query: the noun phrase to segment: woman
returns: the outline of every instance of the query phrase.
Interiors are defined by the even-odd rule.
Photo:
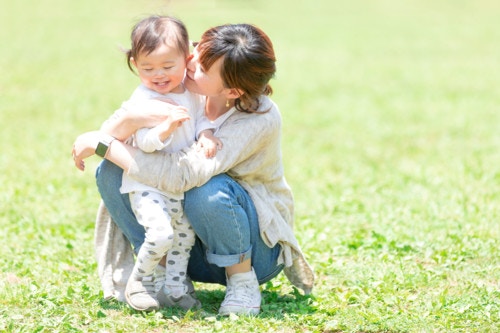
[[[175,153],[158,153],[146,154],[120,141],[128,137],[139,128],[156,126],[163,121],[169,121],[164,108],[152,107],[147,112],[131,109],[106,127],[104,132],[88,132],[78,137],[74,144],[73,153],[76,167],[83,169],[83,159],[96,153],[115,164],[104,161],[98,170],[97,179],[99,190],[110,215],[132,244],[136,253],[143,241],[144,231],[131,212],[129,200],[118,193],[123,169],[134,179],[164,191],[185,192],[184,210],[198,238],[191,252],[188,274],[192,280],[227,285],[226,294],[219,310],[220,314],[259,314],[261,299],[259,285],[275,277],[282,269],[293,284],[308,293],[312,290],[314,275],[303,255],[293,232],[293,197],[284,175],[280,144],[281,128],[281,117],[277,107],[268,96],[272,93],[269,82],[275,73],[275,56],[271,41],[262,30],[247,24],[219,26],[206,31],[188,60],[185,87],[191,91],[206,96],[206,116],[218,126],[216,135],[224,145],[214,158],[208,159],[193,146]]]

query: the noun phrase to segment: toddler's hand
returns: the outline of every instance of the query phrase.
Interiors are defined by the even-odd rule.
[[[206,158],[213,158],[216,154],[218,150],[221,150],[223,146],[222,141],[218,138],[214,136],[210,130],[206,131],[203,131],[200,135],[197,143],[197,147],[198,151],[203,149]]]

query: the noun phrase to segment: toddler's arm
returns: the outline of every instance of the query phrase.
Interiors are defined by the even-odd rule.
[[[171,135],[182,123],[190,118],[185,108],[179,107],[176,109],[171,111],[166,120],[152,128],[140,128],[135,134],[135,141],[138,147],[143,151],[148,153],[165,148],[171,141]]]
[[[171,136],[162,142],[159,137],[159,127],[157,126],[153,128],[142,128],[136,131],[134,137],[134,141],[137,147],[143,151],[149,153],[159,150],[161,150],[169,145],[171,141]]]

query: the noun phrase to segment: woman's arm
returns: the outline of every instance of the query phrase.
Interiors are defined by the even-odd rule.
[[[110,142],[105,158],[111,161],[124,170],[128,170],[133,163],[135,154],[139,150],[118,140],[115,140],[106,133],[99,131],[93,131],[84,133],[77,137],[73,145],[72,154],[74,161],[76,167],[84,172],[85,166],[84,160],[89,157],[95,154],[95,151],[99,142],[104,141]]]
[[[95,149],[100,141],[106,141],[111,143],[108,148],[106,158],[113,162],[125,170],[128,170],[135,154],[136,149],[121,142],[125,140],[139,129],[147,127],[157,127],[159,138],[164,141],[183,122],[189,118],[187,111],[184,107],[174,105],[156,100],[151,100],[140,104],[141,111],[138,105],[130,103],[116,112],[101,126],[101,130],[84,133],[75,140],[72,153],[76,167],[83,171],[85,167],[84,159],[95,154]]]
[[[117,165],[134,179],[144,184],[157,188],[162,191],[179,192],[184,192],[196,186],[201,186],[214,176],[226,172],[243,177],[250,174],[258,178],[257,171],[261,172],[269,160],[274,161],[279,155],[280,117],[278,109],[274,109],[262,115],[238,113],[231,116],[219,130],[218,136],[224,144],[224,148],[212,159],[207,159],[202,152],[197,149],[195,145],[174,153],[157,152],[151,153],[145,153],[115,139],[109,146],[105,158]],[[94,154],[99,141],[107,141],[110,135],[98,131],[84,133],[77,138],[73,147],[73,155],[77,169],[84,170],[84,159]],[[265,156],[273,155],[274,159]]]
[[[174,112],[182,112],[187,115],[187,110],[181,106],[175,105],[158,100],[152,99],[140,103],[132,102],[127,102],[123,103],[121,108],[114,113],[111,117],[102,124],[101,131],[114,137],[121,141],[124,141],[141,128],[151,128],[156,126],[163,122]]]
[[[204,152],[200,150],[194,145],[174,153],[157,152],[150,154],[135,152],[132,163],[128,164],[127,174],[132,178],[144,184],[157,188],[162,191],[175,192],[184,192],[194,187],[203,185],[211,178],[216,175],[228,172],[231,176],[244,178],[249,177],[265,179],[268,175],[261,174],[265,168],[276,168],[275,162],[281,156],[279,151],[280,137],[280,118],[277,110],[273,110],[264,114],[259,115],[255,114],[236,113],[227,119],[217,133],[217,137],[223,142],[223,149],[217,152],[216,156],[210,159],[206,158]],[[272,166],[266,165],[272,160]]]

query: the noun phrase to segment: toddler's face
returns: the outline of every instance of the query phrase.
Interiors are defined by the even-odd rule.
[[[184,54],[173,47],[163,44],[150,54],[141,53],[137,59],[131,59],[132,64],[136,67],[141,81],[146,87],[161,94],[165,94],[170,92],[179,93],[184,90],[180,85],[184,77],[186,66],[186,60]]]

